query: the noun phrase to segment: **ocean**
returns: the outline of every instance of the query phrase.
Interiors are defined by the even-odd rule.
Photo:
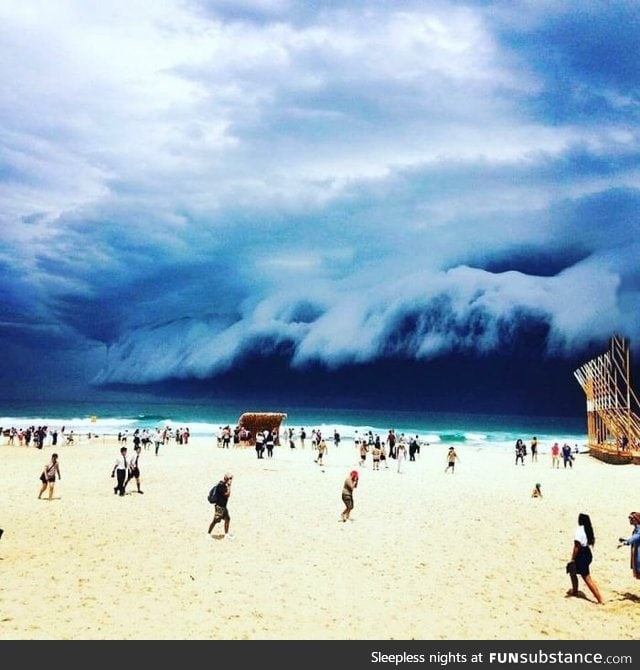
[[[66,432],[73,430],[76,434],[115,435],[120,431],[169,426],[173,429],[188,427],[191,435],[214,437],[223,425],[235,426],[242,412],[283,412],[288,415],[282,427],[292,427],[297,432],[305,426],[308,436],[313,428],[319,429],[330,441],[335,430],[346,440],[370,431],[384,439],[390,428],[407,436],[418,435],[423,444],[449,443],[479,447],[512,449],[518,437],[528,445],[532,437],[536,436],[542,450],[554,442],[567,443],[582,450],[587,447],[586,417],[568,417],[491,415],[445,412],[383,410],[379,409],[338,409],[303,407],[243,407],[198,401],[136,402],[9,402],[3,401],[0,405],[0,427],[4,429],[14,427],[18,429],[33,426],[64,427]]]

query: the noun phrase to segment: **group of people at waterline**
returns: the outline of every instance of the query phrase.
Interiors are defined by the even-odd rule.
[[[13,446],[13,445],[29,447],[32,446],[41,450],[45,446],[56,446],[63,443],[73,444],[75,435],[73,430],[67,431],[65,425],[60,428],[55,427],[31,425],[25,428],[18,428],[14,426],[7,428],[0,427],[0,436],[5,436],[7,439],[7,445]]]
[[[358,456],[359,467],[366,467],[368,460],[371,460],[373,470],[389,469],[388,461],[389,457],[397,462],[397,472],[404,472],[404,461],[415,461],[420,454],[421,446],[429,446],[428,442],[421,440],[418,435],[406,437],[404,433],[396,434],[395,429],[390,429],[384,440],[377,434],[370,430],[361,435],[356,431],[353,440]],[[276,428],[270,430],[258,431],[255,437],[255,450],[258,459],[263,459],[266,451],[267,458],[273,458],[274,447],[282,443]],[[550,448],[551,468],[559,468],[561,459],[565,468],[573,468],[575,458],[579,451],[576,444],[573,448],[565,442],[561,448],[558,442],[554,442]],[[515,464],[524,466],[526,458],[530,455],[532,463],[538,463],[539,446],[537,436],[532,436],[528,451],[524,439],[518,438],[515,444]],[[320,429],[313,428],[311,432],[310,445],[314,453],[314,462],[322,465],[328,450],[328,444]],[[454,474],[455,464],[460,460],[454,446],[450,446],[446,454],[447,464],[444,472]],[[219,447],[230,447],[232,430],[227,425],[219,434],[217,442]],[[284,434],[291,450],[296,448],[296,436],[293,428],[288,428]],[[307,434],[303,426],[298,432],[299,446],[305,449]],[[338,431],[334,431],[332,440],[335,448],[343,441]]]
[[[322,465],[330,443],[337,448],[343,439],[336,429],[328,440],[319,429],[313,428],[308,435],[304,427],[297,429],[289,427],[280,434],[277,428],[257,432],[255,437],[246,429],[239,426],[232,428],[228,425],[219,428],[216,438],[217,446],[222,447],[255,445],[257,458],[273,458],[274,447],[287,444],[291,450],[299,447],[303,449],[309,444],[316,453],[313,460]],[[395,429],[390,429],[384,439],[370,430],[360,434],[356,430],[353,441],[359,455],[359,463],[362,468],[370,458],[374,469],[388,468],[387,458],[399,461],[400,472],[405,460],[414,461],[419,457],[421,447],[430,444],[417,435],[407,436],[403,433],[397,434]],[[46,426],[32,426],[25,428],[0,429],[0,435],[6,435],[8,445],[33,446],[41,449],[45,446],[57,446],[60,442],[60,436],[64,437],[67,443],[73,443],[75,435],[73,430],[67,431],[64,426],[59,429]],[[151,431],[145,428],[132,431],[126,430],[118,432],[118,442],[126,446],[131,439],[134,448],[139,445],[146,449],[154,445],[156,455],[162,446],[174,439],[176,444],[185,445],[189,442],[190,432],[188,427],[172,428],[164,426]],[[556,441],[550,448],[552,468],[560,468],[561,461],[565,468],[572,468],[578,451],[577,444],[573,448],[565,442],[561,447]],[[528,450],[524,440],[518,439],[515,445],[515,464],[524,465],[529,456],[532,463],[537,462],[539,450],[537,437],[531,439]],[[448,468],[449,473],[454,469]]]
[[[579,452],[577,445],[572,448],[566,441],[561,448],[558,442],[554,442],[550,449],[551,459],[551,466],[554,468],[559,468],[561,458],[565,469],[566,467],[572,468],[576,456]],[[524,466],[528,455],[527,446],[521,438],[517,438],[515,445],[515,464]],[[538,461],[538,440],[536,436],[533,436],[530,442],[529,451],[531,462],[534,463]]]
[[[370,457],[373,470],[379,470],[382,464],[388,470],[388,457],[396,461],[398,472],[402,472],[405,460],[415,461],[420,452],[421,445],[429,443],[421,441],[418,435],[407,437],[402,432],[398,437],[394,429],[390,429],[385,440],[370,430],[360,436],[356,430],[353,440],[358,456],[359,465],[364,468]],[[271,458],[274,454],[274,447],[286,443],[292,451],[299,446],[303,450],[307,445],[307,431],[302,426],[296,436],[294,428],[287,428],[281,441],[277,428],[258,431],[254,437],[244,438],[253,441],[257,459]],[[329,449],[327,440],[320,429],[313,428],[310,432],[309,444],[313,453],[313,461],[319,465],[323,465],[325,456]],[[217,447],[226,448],[233,442],[234,446],[242,446],[243,442],[231,438],[237,431],[232,431],[227,425],[218,432]],[[330,439],[336,449],[343,440],[340,434],[336,429]]]

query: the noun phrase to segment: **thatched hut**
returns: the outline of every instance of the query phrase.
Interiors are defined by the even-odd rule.
[[[265,412],[245,412],[240,417],[238,421],[238,425],[241,430],[243,428],[250,432],[250,439],[243,444],[250,446],[255,445],[255,436],[257,432],[267,430],[272,432],[275,428],[277,432],[276,439],[276,445],[281,444],[279,439],[281,424],[287,417],[287,413]]]

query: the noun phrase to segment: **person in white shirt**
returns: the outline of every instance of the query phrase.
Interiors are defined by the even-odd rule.
[[[578,517],[578,526],[575,531],[574,536],[573,548],[571,558],[566,567],[566,571],[570,576],[572,588],[567,593],[568,596],[576,596],[580,595],[578,588],[578,575],[582,576],[585,583],[595,598],[598,604],[605,604],[597,585],[590,574],[590,567],[592,560],[592,553],[591,548],[595,543],[595,535],[589,515],[582,513]]]
[[[128,469],[127,452],[127,447],[121,447],[120,452],[120,456],[117,458],[112,471],[111,477],[117,477],[117,483],[114,489],[114,494],[118,494],[121,496],[125,496],[125,489],[124,487]]]
[[[404,472],[404,465],[406,458],[406,445],[404,440],[402,436],[398,442],[396,450],[397,468],[397,472],[401,474]]]
[[[130,460],[128,466],[128,475],[124,485],[125,491],[127,485],[131,479],[135,479],[137,487],[137,492],[141,494],[145,493],[141,490],[140,481],[140,477],[139,462],[141,451],[140,445],[137,445],[134,449],[134,454]]]
[[[154,442],[155,454],[157,457],[161,444],[163,443],[162,436],[162,435],[159,428],[156,428],[155,431],[153,439]]]

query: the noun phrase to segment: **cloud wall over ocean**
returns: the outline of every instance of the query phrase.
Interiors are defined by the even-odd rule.
[[[7,0],[0,9],[0,338],[6,353],[5,374],[15,381],[39,359],[57,369],[69,366],[78,382],[143,384],[172,379],[205,379],[231,370],[248,356],[286,356],[294,370],[316,363],[330,370],[397,358],[427,361],[457,353],[485,355],[515,351],[534,331],[543,345],[531,354],[572,359],[606,342],[614,331],[640,341],[639,204],[640,26],[635,3],[569,2],[368,3],[198,2],[194,0],[23,2]]]

